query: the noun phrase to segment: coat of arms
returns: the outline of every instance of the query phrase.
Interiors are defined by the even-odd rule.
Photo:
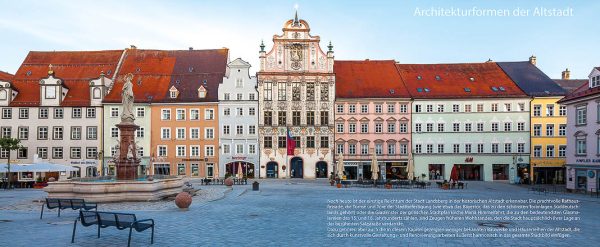
[[[302,65],[303,53],[301,44],[294,44],[290,46],[290,52],[291,68],[295,70],[297,70],[301,69]]]

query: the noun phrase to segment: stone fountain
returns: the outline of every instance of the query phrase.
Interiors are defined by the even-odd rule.
[[[121,93],[122,99],[122,107],[121,122],[116,125],[120,131],[120,140],[118,145],[117,153],[114,158],[117,172],[115,178],[89,180],[52,182],[44,189],[48,194],[48,198],[79,198],[94,202],[150,201],[160,200],[166,197],[173,196],[183,191],[183,179],[175,177],[160,179],[147,179],[138,177],[138,168],[141,160],[137,157],[137,149],[135,139],[135,131],[140,127],[135,122],[133,106],[134,102],[133,85],[132,83],[133,75],[130,73],[125,76],[125,82]]]
[[[140,127],[135,124],[134,110],[133,109],[134,97],[131,80],[132,80],[132,74],[131,73],[126,76],[126,81],[124,84],[121,95],[122,97],[122,107],[121,122],[115,126],[118,127],[120,135],[119,150],[116,155],[115,160],[117,170],[117,174],[116,176],[117,180],[133,180],[137,179],[137,172],[140,160],[137,156],[137,151],[134,133]]]

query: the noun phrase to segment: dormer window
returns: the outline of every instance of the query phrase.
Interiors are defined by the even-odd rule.
[[[600,86],[600,76],[595,76],[591,78],[591,85],[592,89],[594,87]]]
[[[207,92],[206,88],[204,86],[200,86],[198,90],[198,97],[202,99],[205,98],[206,98]]]
[[[48,99],[55,99],[56,97],[56,86],[45,86],[45,98]]]
[[[179,92],[173,85],[169,91],[170,93],[170,98],[174,99],[178,97],[178,94]]]
[[[94,88],[93,91],[93,98],[96,99],[100,99],[101,97],[101,89],[99,88]]]
[[[7,96],[8,98],[7,94],[8,94],[6,90],[5,89],[1,89],[3,90],[0,90],[0,100],[7,100]]]

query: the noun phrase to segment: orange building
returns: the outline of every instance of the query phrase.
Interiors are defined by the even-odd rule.
[[[219,145],[218,132],[218,107],[217,102],[208,102],[210,103],[178,104],[167,104],[151,105],[151,120],[152,124],[151,131],[152,152],[154,157],[152,164],[153,168],[152,170],[153,174],[174,175],[182,175],[196,177],[214,177],[218,172],[218,149]]]
[[[211,50],[170,51],[168,57],[174,61],[169,81],[160,85],[161,90],[167,90],[160,99],[156,99],[150,104],[151,118],[151,168],[150,174],[177,175],[196,177],[212,177],[217,174],[219,141],[218,132],[218,87],[225,75],[228,61],[228,50],[224,49]]]

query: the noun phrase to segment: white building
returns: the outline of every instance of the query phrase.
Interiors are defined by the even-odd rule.
[[[238,58],[228,64],[229,70],[229,74],[224,77],[223,83],[219,85],[219,101],[218,105],[219,111],[219,126],[220,132],[219,137],[220,149],[219,168],[221,177],[226,174],[238,174],[238,169],[241,168],[243,174],[250,178],[258,178],[259,166],[258,125],[258,93],[256,89],[256,76],[249,76],[249,69],[251,65],[243,60]]]
[[[335,94],[335,75],[333,71],[334,58],[331,44],[327,53],[323,52],[320,47],[320,36],[310,36],[310,28],[307,22],[303,20],[299,20],[296,13],[296,18],[286,21],[283,27],[283,35],[273,35],[273,48],[267,53],[261,43],[260,60],[260,69],[258,73],[259,111],[260,173],[260,177],[275,178],[327,178],[329,173],[333,171],[333,149],[334,135],[333,126],[334,120],[333,109]],[[292,132],[296,145],[293,155],[287,155],[286,140],[288,129]]]
[[[94,176],[99,173],[97,155],[101,148],[102,131],[101,124],[103,118],[102,101],[106,93],[106,86],[112,83],[110,76],[117,67],[122,51],[96,51],[92,52],[30,52],[15,76],[13,82],[2,89],[8,97],[0,97],[1,116],[0,121],[0,135],[20,139],[23,149],[11,153],[11,159],[19,164],[32,163],[36,154],[40,159],[55,163],[77,167],[80,170],[69,174],[47,174],[46,177],[79,177]],[[0,162],[6,162],[7,152],[0,152]],[[24,177],[29,174],[19,174]],[[27,179],[18,178],[22,181]]]

